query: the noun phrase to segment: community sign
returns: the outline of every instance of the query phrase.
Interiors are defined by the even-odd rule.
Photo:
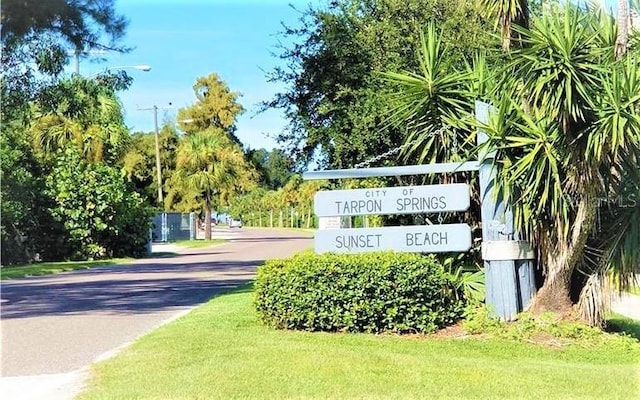
[[[443,224],[439,225],[404,226],[373,228],[334,229],[318,230],[315,237],[315,252],[320,253],[326,252],[347,253],[357,253],[384,250],[393,250],[401,252],[423,252],[427,253],[446,252],[465,252],[471,248],[471,234],[470,227],[466,224]]]
[[[314,210],[316,215],[321,217],[338,216],[371,215],[408,214],[465,211],[470,207],[470,190],[468,184],[454,184],[409,186],[363,189],[324,191],[317,192],[314,199]]]

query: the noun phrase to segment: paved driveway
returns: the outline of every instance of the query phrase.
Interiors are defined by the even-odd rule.
[[[215,294],[251,280],[257,266],[267,259],[288,256],[313,244],[310,235],[274,230],[240,229],[228,243],[214,247],[181,251],[179,255],[165,258],[142,259],[123,266],[111,266],[50,276],[1,282],[0,290],[2,301],[0,329],[2,334],[1,385],[3,398],[55,398],[56,383],[77,380],[88,365],[163,323],[184,313],[207,300]],[[34,385],[49,391],[40,397],[36,394],[30,397],[23,390]]]

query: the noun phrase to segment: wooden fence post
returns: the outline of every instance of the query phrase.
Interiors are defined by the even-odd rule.
[[[485,250],[488,243],[510,240],[513,232],[513,219],[511,211],[498,197],[494,183],[497,175],[496,169],[493,163],[495,152],[484,150],[479,155],[480,166],[479,175],[481,209],[483,254],[485,275],[486,304],[492,314],[504,320],[514,320],[519,310],[518,292],[515,260],[506,260],[486,259]],[[476,102],[475,109],[476,119],[482,123],[488,124],[490,105],[482,102]],[[477,135],[477,141],[479,145],[488,141],[488,135],[479,129]]]

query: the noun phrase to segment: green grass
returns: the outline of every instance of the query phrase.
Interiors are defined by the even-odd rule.
[[[99,266],[123,264],[133,259],[129,258],[121,258],[119,259],[84,261],[52,262],[36,263],[27,265],[15,266],[2,266],[0,269],[0,280],[16,279],[27,277],[53,274],[77,270],[93,268]]]
[[[494,339],[466,338],[402,337],[381,335],[316,333],[272,330],[259,324],[252,307],[250,289],[245,288],[237,292],[218,297],[184,317],[145,336],[114,358],[95,365],[94,374],[87,391],[79,399],[217,399],[240,398],[272,399],[291,398],[368,398],[409,399],[413,398],[452,399],[466,398],[569,399],[601,398],[614,399],[637,398],[640,391],[640,344],[626,341],[626,346],[595,345],[589,348],[570,346],[559,349],[529,343]]]
[[[629,293],[636,295],[640,295],[640,287],[638,286],[634,286],[629,289]]]

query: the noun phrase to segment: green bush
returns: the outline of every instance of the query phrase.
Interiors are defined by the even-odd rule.
[[[377,252],[364,254],[348,255],[303,253],[289,259],[269,261],[258,269],[255,287],[255,306],[262,321],[277,328],[316,331],[427,333],[452,324],[463,316],[465,305],[462,289],[457,286],[434,257],[390,252]]]
[[[120,170],[100,162],[92,163],[85,161],[74,147],[70,147],[58,154],[53,172],[47,179],[47,194],[53,198],[54,204],[50,211],[53,219],[63,225],[67,235],[66,246],[68,257],[74,260],[86,260],[130,256],[137,257],[145,254],[149,233],[151,210],[145,206],[141,198],[126,181]]]

